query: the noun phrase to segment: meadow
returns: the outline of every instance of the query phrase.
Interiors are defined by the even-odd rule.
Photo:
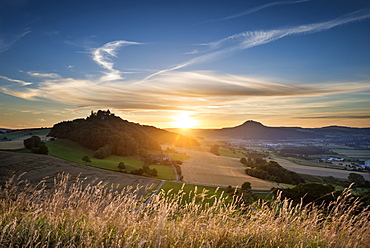
[[[163,190],[146,205],[142,206],[142,198],[138,197],[132,188],[126,187],[119,192],[100,183],[84,186],[82,180],[71,183],[63,175],[54,179],[54,186],[48,190],[41,181],[37,186],[10,179],[5,187],[1,188],[0,211],[0,243],[2,247],[169,247],[293,247],[355,247],[364,248],[370,246],[370,209],[359,209],[359,202],[351,200],[347,191],[337,200],[324,209],[313,205],[294,205],[290,201],[281,199],[268,203],[260,201],[251,206],[234,203],[227,203],[223,197],[214,197],[210,202],[204,203],[196,198],[184,205],[182,199],[186,196],[182,193],[170,198]]]
[[[48,128],[42,128],[44,129],[26,130],[22,130],[10,132],[8,132],[0,134],[0,139],[2,139],[5,137],[12,140],[28,136],[36,135],[39,136],[43,136],[47,135],[50,131],[52,129]]]
[[[144,162],[136,158],[132,157],[124,157],[112,155],[104,159],[97,159],[93,157],[94,151],[90,149],[84,147],[74,142],[67,140],[60,139],[46,143],[48,147],[50,153],[54,156],[58,157],[74,162],[91,166],[110,170],[115,171],[125,171],[129,173],[134,170],[142,168]],[[150,168],[155,168],[158,172],[158,178],[166,179],[171,180],[175,180],[176,178],[174,170],[171,166],[159,165],[155,164],[150,166]],[[119,170],[118,165],[120,162],[124,162],[126,169]],[[92,162],[88,163],[81,160],[86,154]]]

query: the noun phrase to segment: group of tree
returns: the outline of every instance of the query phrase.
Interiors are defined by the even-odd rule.
[[[245,169],[246,174],[255,177],[265,180],[273,181],[279,183],[283,183],[294,184],[294,185],[305,182],[303,178],[296,173],[292,171],[285,169],[281,165],[274,161],[269,161],[268,163],[265,159],[259,158],[240,158],[240,162],[249,167]]]
[[[149,126],[143,126],[139,124],[126,121],[107,111],[100,110],[96,113],[92,112],[90,116],[85,119],[76,119],[72,121],[66,121],[55,124],[49,134],[49,136],[71,140],[83,146],[95,150],[94,157],[102,159],[112,154],[122,156],[136,155],[139,149],[159,150],[161,149],[159,144],[169,142],[175,142],[175,145],[183,145],[188,144],[195,145],[200,144],[194,139],[164,130]]]
[[[48,154],[48,148],[45,143],[46,142],[43,142],[39,136],[33,136],[29,138],[24,140],[23,143],[26,148],[30,149],[33,153],[42,154]]]
[[[350,183],[353,183],[353,187],[355,188],[359,187],[366,188],[370,188],[370,181],[366,180],[365,179],[361,174],[355,173],[350,173],[347,178]]]
[[[337,196],[339,196],[341,192],[336,192],[335,187],[330,184],[324,184],[313,182],[309,182],[307,183],[302,183],[292,188],[280,189],[273,188],[273,193],[277,195],[281,194],[281,198],[288,198],[292,200],[297,203],[301,202],[305,204],[312,203],[319,205],[325,202],[327,203],[335,200]]]
[[[144,164],[143,167],[132,171],[131,170],[131,174],[138,175],[144,175],[144,174],[148,176],[156,177],[158,176],[158,172],[155,168],[151,169],[148,164]]]

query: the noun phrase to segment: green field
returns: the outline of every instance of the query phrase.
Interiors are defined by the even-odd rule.
[[[234,147],[232,151],[230,148],[226,147],[220,147],[219,150],[219,154],[222,156],[230,157],[235,158],[240,158],[245,157],[242,152],[244,152],[241,149],[237,148]]]
[[[44,128],[46,129],[28,130],[22,130],[0,134],[0,139],[2,139],[5,137],[8,139],[14,140],[15,139],[30,135],[47,135],[50,131],[52,129],[48,128]]]
[[[352,149],[332,149],[332,151],[337,153],[351,158],[367,160],[370,159],[370,150],[366,150]]]
[[[139,169],[143,166],[144,162],[138,159],[131,157],[124,157],[112,155],[104,159],[97,159],[93,157],[94,150],[89,149],[84,147],[74,142],[67,140],[60,139],[46,143],[48,147],[50,153],[55,156],[74,162],[88,165],[100,168],[116,171],[120,171],[121,170],[117,167],[120,162],[124,162],[126,167],[125,171],[129,173],[133,170]],[[171,180],[176,178],[174,172],[173,168],[171,166],[157,165],[150,165],[150,168],[156,168],[158,172],[158,178],[167,179]],[[91,163],[83,162],[82,159],[85,155],[89,156],[92,162]]]
[[[189,157],[191,156],[186,155],[185,153],[167,152],[166,151],[163,153],[169,156],[171,160],[179,160],[184,162],[185,161],[191,158]],[[152,154],[158,154],[162,153],[160,151],[150,150],[149,153]]]

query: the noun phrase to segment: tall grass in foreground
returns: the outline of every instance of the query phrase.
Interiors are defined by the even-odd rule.
[[[83,186],[83,181],[79,180],[69,184],[67,176],[59,176],[54,181],[54,186],[49,190],[42,182],[36,186],[11,179],[5,187],[1,189],[0,218],[0,247],[7,247],[203,247],[370,247],[370,216],[367,209],[355,214],[358,205],[357,201],[349,201],[349,192],[344,193],[339,199],[323,210],[313,206],[294,205],[289,201],[279,199],[270,204],[260,202],[255,204],[253,208],[246,206],[244,210],[234,204],[226,204],[222,197],[214,199],[214,203],[196,204],[195,199],[206,192],[192,192],[194,200],[186,204],[179,204],[185,193],[181,191],[176,198],[168,197],[162,192],[145,206],[137,196],[133,188],[126,188],[119,192],[102,184]]]

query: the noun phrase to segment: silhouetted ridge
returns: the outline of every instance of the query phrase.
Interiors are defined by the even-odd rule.
[[[249,120],[238,126],[219,129],[197,129],[193,130],[193,135],[195,136],[216,139],[230,139],[263,140],[279,140],[302,139],[306,139],[341,138],[345,139],[347,137],[353,138],[354,137],[366,137],[370,138],[370,128],[356,128],[340,126],[330,126],[319,128],[284,127],[268,127],[259,122]]]
[[[85,147],[92,149],[96,151],[96,157],[101,158],[108,156],[112,154],[123,156],[136,155],[140,149],[160,150],[160,144],[166,144],[178,146],[193,145],[199,145],[197,140],[175,133],[149,126],[144,126],[124,120],[107,111],[100,110],[95,113],[92,111],[90,116],[85,119],[76,119],[72,121],[64,121],[54,125],[48,136],[71,140]]]

